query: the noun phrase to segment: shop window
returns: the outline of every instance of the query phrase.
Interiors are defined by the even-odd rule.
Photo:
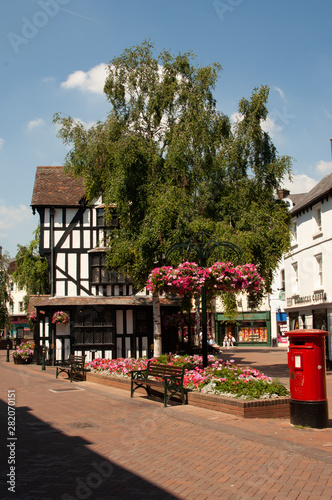
[[[262,321],[247,322],[243,321],[241,324],[241,327],[238,334],[238,342],[245,342],[256,343],[267,342],[267,329],[266,322]]]
[[[294,330],[299,329],[299,316],[298,312],[293,312],[295,313],[290,313],[289,318],[290,326],[290,330]]]

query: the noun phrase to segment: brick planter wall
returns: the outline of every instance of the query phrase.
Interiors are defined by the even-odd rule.
[[[197,392],[188,392],[188,404],[191,405],[213,410],[231,414],[244,418],[289,418],[290,415],[289,404],[290,399],[286,397],[280,398],[261,400],[254,400],[248,401],[214,395],[204,394]],[[97,383],[119,389],[130,391],[130,380],[125,378],[120,378],[88,372],[86,377],[87,381]],[[155,393],[162,395],[157,391],[150,391]],[[143,389],[142,393],[146,394]]]

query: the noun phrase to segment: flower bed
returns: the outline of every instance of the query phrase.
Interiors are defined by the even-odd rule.
[[[257,370],[252,368],[234,365],[235,362],[219,360],[210,355],[208,358],[208,366],[204,369],[202,365],[202,357],[197,355],[191,356],[179,356],[163,355],[158,358],[153,358],[153,361],[171,365],[187,365],[184,380],[184,387],[191,391],[200,393],[234,398],[246,400],[267,399],[279,397],[287,397],[289,393],[286,387],[276,380],[273,380]],[[148,361],[146,358],[136,359],[131,358],[123,359],[102,359],[98,358],[91,362],[86,366],[94,373],[98,373],[104,375],[113,375],[121,377],[130,377],[130,370],[136,370],[145,369]]]

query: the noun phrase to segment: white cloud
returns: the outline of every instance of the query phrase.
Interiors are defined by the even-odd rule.
[[[30,120],[32,121],[28,122],[27,127],[28,130],[31,130],[37,127],[45,125],[44,124],[44,120],[42,118],[38,118],[34,120]]]
[[[0,230],[13,228],[16,224],[21,223],[31,218],[32,213],[30,208],[22,204],[16,206],[3,206],[5,205],[0,206]]]
[[[3,248],[3,252],[8,252],[11,257],[15,256],[17,252],[17,245],[28,245],[30,241],[34,238],[33,232],[36,228],[38,223],[36,216],[33,216],[31,208],[22,204],[14,206],[5,205],[4,200],[0,200],[0,244]]]
[[[321,160],[316,165],[316,170],[320,173],[325,174],[332,173],[332,161],[329,161],[329,162]]]
[[[86,91],[99,94],[102,94],[107,74],[106,72],[107,66],[104,62],[92,68],[86,72],[79,70],[69,75],[66,81],[61,83],[61,87],[67,89],[78,89],[82,91]]]
[[[0,137],[0,148],[1,150],[4,143],[4,139]]]
[[[298,175],[293,175],[292,177],[292,181],[286,180],[284,180],[283,187],[289,190],[291,194],[307,193],[319,182],[305,174],[300,174]]]
[[[85,122],[79,118],[74,118],[74,121],[83,125],[86,130],[87,130],[96,125],[97,122],[93,121],[89,122]]]
[[[235,113],[231,114],[231,123],[234,124],[235,124],[243,120],[244,116],[241,113],[237,112],[233,112]]]
[[[332,118],[332,114],[325,108],[324,107],[324,112],[326,116],[330,119]]]
[[[283,129],[283,127],[277,124],[275,120],[269,116],[267,116],[266,120],[261,120],[261,124],[262,130],[269,134],[272,140],[278,140],[278,138],[280,143],[281,136],[280,135]]]
[[[53,77],[44,77],[42,81],[44,83],[51,83],[55,81],[55,78]]]
[[[281,125],[277,124],[276,120],[269,114],[265,120],[261,120],[261,127],[263,131],[269,134],[272,140],[278,142],[279,144],[283,142],[283,138],[282,134],[283,128]],[[233,129],[235,125],[243,120],[243,116],[238,112],[234,112],[231,116],[231,121]]]
[[[287,102],[284,92],[280,88],[275,86],[275,87],[272,88],[276,91],[277,91],[284,102],[287,103]]]

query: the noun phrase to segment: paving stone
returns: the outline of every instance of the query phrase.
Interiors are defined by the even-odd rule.
[[[85,390],[67,390],[73,385],[66,380],[55,380],[55,369],[49,366],[45,371],[34,365],[23,366],[5,362],[5,358],[0,352],[0,397],[1,437],[0,457],[3,474],[0,480],[0,499],[12,498],[26,500],[66,500],[89,498],[94,500],[119,499],[204,499],[213,500],[219,498],[237,500],[256,499],[328,499],[332,497],[332,484],[331,429],[319,430],[294,428],[284,419],[263,420],[257,419],[247,420],[206,409],[186,406],[173,406],[165,409],[160,401],[140,396],[131,400],[126,391],[77,381],[74,386]],[[9,470],[7,447],[7,392],[8,388],[16,390],[16,429],[15,460],[16,490],[13,496],[8,490],[6,475]],[[274,371],[286,352],[271,353],[271,361]],[[267,353],[261,353],[261,363],[268,363]],[[328,377],[329,395],[332,378]]]

